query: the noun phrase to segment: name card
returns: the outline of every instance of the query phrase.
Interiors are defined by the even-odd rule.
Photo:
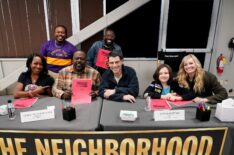
[[[120,116],[121,120],[126,121],[135,121],[137,117],[137,111],[131,111],[125,110],[121,110],[120,112]]]
[[[183,110],[163,110],[161,111],[154,111],[154,120],[157,121],[161,121],[176,120],[185,120],[185,111]]]
[[[51,119],[55,118],[55,116],[54,109],[52,108],[48,108],[44,110],[30,111],[26,112],[22,112],[20,113],[21,121],[22,123],[27,122],[42,120]]]

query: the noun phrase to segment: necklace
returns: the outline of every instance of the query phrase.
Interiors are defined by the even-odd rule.
[[[55,47],[61,49],[64,45],[64,43],[60,44],[57,44],[56,41],[54,43]]]

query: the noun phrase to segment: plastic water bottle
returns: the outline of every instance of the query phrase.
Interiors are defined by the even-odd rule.
[[[151,97],[149,95],[146,99],[146,102],[145,111],[151,111]]]
[[[8,116],[9,120],[14,120],[16,116],[15,113],[15,109],[13,105],[11,100],[8,100],[8,106],[7,104],[8,112]]]

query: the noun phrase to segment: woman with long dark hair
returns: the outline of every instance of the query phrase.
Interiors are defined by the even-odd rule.
[[[51,90],[54,82],[54,79],[48,75],[48,72],[46,66],[47,65],[46,62],[45,58],[41,55],[36,53],[32,53],[28,58],[26,62],[26,67],[29,69],[25,72],[22,72],[19,77],[16,85],[14,91],[14,98],[36,97],[40,95],[47,95],[52,96]]]

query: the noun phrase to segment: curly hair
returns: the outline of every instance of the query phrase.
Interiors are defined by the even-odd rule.
[[[173,80],[173,75],[172,70],[170,66],[166,64],[162,64],[158,66],[153,76],[154,79],[156,83],[161,83],[159,80],[159,73],[162,68],[167,68],[167,69],[169,73],[169,79],[167,83],[170,84]]]
[[[196,93],[198,93],[202,92],[204,84],[203,80],[204,78],[204,69],[203,71],[202,66],[200,62],[196,56],[192,54],[188,54],[190,55],[185,56],[182,60],[180,64],[179,69],[177,76],[177,80],[179,84],[183,86],[185,88],[189,88],[189,85],[187,79],[188,79],[188,75],[185,71],[184,68],[184,64],[189,60],[187,59],[192,59],[194,62],[196,66],[196,69],[194,79],[194,84],[195,82],[193,89]]]
[[[46,60],[45,59],[42,55],[37,53],[32,53],[34,54],[31,54],[28,58],[26,62],[26,67],[29,69],[27,71],[30,75],[31,73],[31,65],[34,58],[35,57],[39,57],[41,59],[43,68],[40,74],[47,74],[48,73]]]

